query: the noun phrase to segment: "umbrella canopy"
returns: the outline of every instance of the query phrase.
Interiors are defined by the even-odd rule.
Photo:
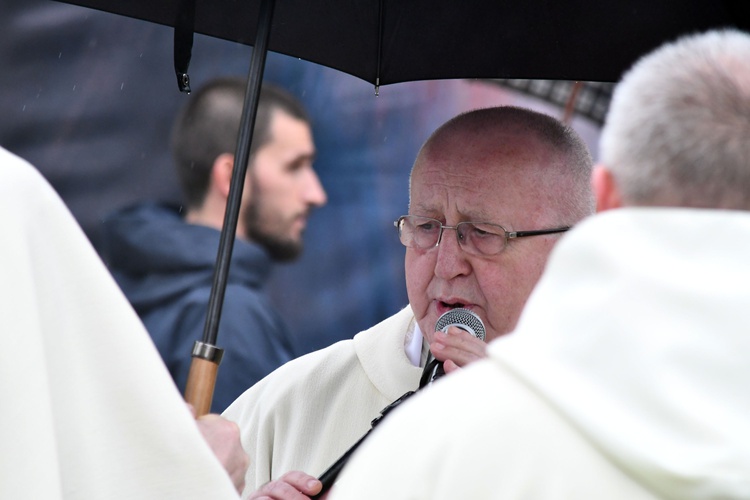
[[[417,80],[463,78],[528,78],[603,81],[614,81],[639,55],[680,34],[717,27],[750,25],[750,8],[745,0],[637,0],[607,2],[534,0],[513,3],[501,0],[282,0],[239,1],[235,0],[130,0],[114,4],[113,0],[61,0],[70,3],[175,27],[175,68],[180,89],[189,92],[188,68],[194,32],[254,45],[234,164],[203,341],[196,343],[185,396],[200,416],[209,408],[221,351],[215,345],[230,261],[266,54],[270,50],[329,66],[373,83],[377,89],[380,85]]]
[[[463,0],[283,0],[275,6],[268,48],[273,51],[315,62],[350,74],[377,85],[419,80],[463,78],[512,78],[605,81],[616,81],[638,56],[681,34],[724,26],[746,27],[750,25],[750,10],[745,0],[646,0],[610,1],[570,0],[563,2],[551,0]],[[192,27],[195,32],[247,44],[254,44],[260,1],[212,0],[132,0],[120,2],[109,0],[63,0],[67,2],[172,26]]]

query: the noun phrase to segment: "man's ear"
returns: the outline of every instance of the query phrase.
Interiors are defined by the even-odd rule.
[[[596,208],[597,212],[622,207],[623,205],[621,195],[615,179],[611,171],[605,165],[599,164],[594,167],[592,174],[592,186],[596,201]]]
[[[214,190],[225,198],[228,198],[234,162],[234,154],[224,153],[214,159],[211,174],[211,182]]]

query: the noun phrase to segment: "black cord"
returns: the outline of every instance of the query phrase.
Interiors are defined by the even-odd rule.
[[[312,500],[318,499],[326,493],[334,483],[339,474],[354,452],[373,430],[385,417],[389,413],[395,408],[422,389],[430,384],[445,373],[443,369],[443,364],[430,354],[423,370],[420,380],[419,387],[414,391],[409,391],[396,400],[381,411],[379,416],[371,422],[371,428],[332,465],[318,478],[323,485],[321,491],[316,495],[311,497]]]

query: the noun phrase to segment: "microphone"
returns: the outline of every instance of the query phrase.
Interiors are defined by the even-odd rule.
[[[435,327],[435,331],[447,332],[449,327],[454,326],[468,332],[484,342],[485,336],[485,327],[479,316],[467,309],[461,308],[456,308],[446,312],[439,317]],[[436,359],[430,352],[420,381],[419,389],[432,383],[438,378],[445,374],[443,367],[443,362]]]
[[[366,438],[378,423],[392,410],[425,386],[430,384],[443,373],[443,363],[437,360],[430,354],[420,380],[419,388],[415,391],[409,391],[382,410],[380,416],[371,421],[371,429],[353,445],[332,465],[318,478],[324,486],[319,493],[310,498],[316,500],[324,497],[353,453]],[[483,341],[485,337],[485,328],[481,320],[475,313],[463,308],[459,308],[448,311],[439,317],[436,326],[436,331],[446,331],[451,326],[456,326],[470,333]]]

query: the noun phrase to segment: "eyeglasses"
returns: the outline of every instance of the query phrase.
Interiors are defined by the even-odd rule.
[[[440,244],[444,229],[455,229],[459,245],[469,254],[481,256],[489,256],[499,254],[505,247],[510,239],[548,234],[561,233],[569,230],[570,226],[549,229],[522,231],[507,231],[500,225],[482,222],[461,222],[453,226],[443,225],[439,220],[415,215],[407,215],[399,217],[393,224],[398,228],[400,241],[406,247],[425,249],[436,247]]]

